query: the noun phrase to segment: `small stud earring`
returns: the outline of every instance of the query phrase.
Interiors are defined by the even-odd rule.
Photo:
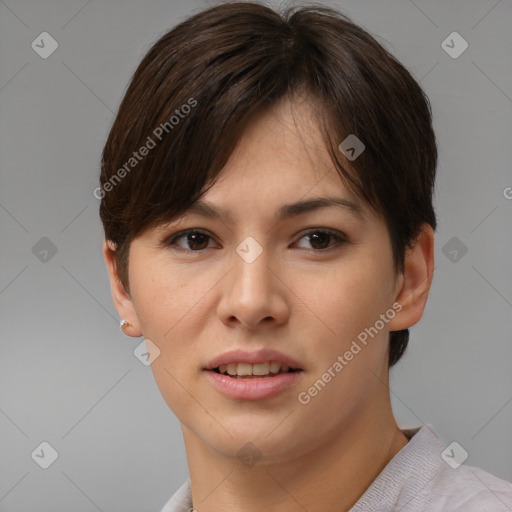
[[[126,325],[130,325],[128,324],[130,323],[125,320],[123,318],[120,322],[120,327],[121,331],[123,331],[123,327]]]

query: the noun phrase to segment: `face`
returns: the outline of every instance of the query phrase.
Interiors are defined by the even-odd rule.
[[[147,231],[132,242],[129,260],[130,299],[120,306],[122,318],[128,318],[161,352],[150,366],[162,395],[181,423],[211,450],[230,457],[249,440],[271,461],[285,460],[314,449],[318,444],[328,442],[385,401],[387,376],[387,340],[389,331],[403,328],[408,320],[395,304],[404,283],[402,274],[395,279],[390,241],[384,221],[348,192],[331,162],[306,101],[285,101],[257,118],[248,128],[215,185],[201,199],[230,216],[218,218],[191,211],[171,224]],[[283,389],[266,393],[249,391],[257,378],[244,379],[243,392],[223,391],[215,384],[221,377],[205,369],[213,359],[229,351],[240,349],[250,353],[269,348],[293,359],[301,371],[265,379],[281,379]],[[278,216],[283,206],[327,196],[345,201],[345,206],[324,206]],[[223,377],[239,384],[243,379]],[[361,209],[348,207],[349,201]]]

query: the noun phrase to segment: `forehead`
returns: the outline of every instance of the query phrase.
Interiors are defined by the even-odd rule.
[[[306,96],[298,95],[293,97],[285,96],[272,106],[258,112],[251,117],[239,139],[238,143],[224,170],[227,174],[234,167],[257,165],[265,164],[265,167],[280,166],[286,168],[283,163],[289,162],[299,171],[310,171],[321,167],[326,169],[332,166],[332,162],[325,146],[325,142],[318,125],[319,120],[325,113],[319,110],[317,103]]]
[[[278,214],[282,219],[306,205],[290,205],[301,199],[310,199],[329,198],[323,203],[333,205],[337,203],[362,218],[367,208],[345,185],[327,149],[325,140],[319,128],[316,107],[304,98],[295,99],[283,98],[278,104],[267,110],[260,112],[251,119],[215,183],[193,209],[197,212],[214,216],[216,211],[203,203],[225,203],[238,197],[252,201],[281,204]],[[344,163],[345,169],[350,169],[349,165]],[[347,160],[341,155],[340,161]]]
[[[324,208],[328,208],[340,210],[357,220],[363,222],[368,221],[368,213],[359,202],[351,200],[338,196],[328,195],[330,196],[319,196],[303,198],[291,203],[286,203],[282,204],[275,209],[274,220],[277,222],[286,220]],[[235,223],[235,216],[231,209],[225,209],[218,206],[214,203],[200,199],[189,208],[187,212],[197,214],[207,218],[218,219],[226,223]]]
[[[305,98],[292,99],[284,98],[272,107],[253,115],[239,139],[235,149],[212,186],[187,210],[176,218],[168,219],[170,224],[179,223],[191,214],[232,224],[242,221],[255,222],[257,218],[268,220],[270,224],[295,218],[316,211],[330,211],[360,225],[374,220],[375,212],[346,187],[326,147],[326,143],[318,126],[316,107]]]

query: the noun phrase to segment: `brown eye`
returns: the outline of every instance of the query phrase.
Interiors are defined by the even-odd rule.
[[[317,230],[312,230],[303,235],[301,239],[308,239],[313,251],[326,251],[332,248],[333,246],[347,242],[346,237],[342,236],[336,232],[321,230],[315,229]],[[330,239],[335,239],[335,243],[328,244]]]
[[[168,245],[177,245],[176,242],[182,239],[185,241],[186,247],[178,246],[179,248],[189,250],[196,252],[207,248],[208,242],[211,238],[210,236],[200,231],[194,230],[186,230],[172,237],[170,241],[165,244]]]
[[[168,241],[164,241],[163,245],[172,247],[182,251],[195,252],[199,252],[208,248],[208,243],[213,239],[210,235],[196,229],[189,229],[180,232],[170,237]],[[300,238],[309,240],[310,248],[305,248],[317,252],[326,252],[341,244],[348,242],[345,236],[341,233],[329,230],[313,229],[306,233]],[[330,243],[333,239],[335,243]]]

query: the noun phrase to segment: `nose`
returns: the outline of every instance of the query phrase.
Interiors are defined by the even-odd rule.
[[[288,300],[290,293],[279,271],[279,265],[274,261],[270,261],[268,250],[264,250],[254,261],[250,262],[237,254],[233,257],[234,263],[233,267],[222,282],[222,296],[219,301],[217,313],[220,319],[229,327],[238,324],[247,330],[253,331],[268,325],[281,325],[287,322],[289,315],[289,305]]]

